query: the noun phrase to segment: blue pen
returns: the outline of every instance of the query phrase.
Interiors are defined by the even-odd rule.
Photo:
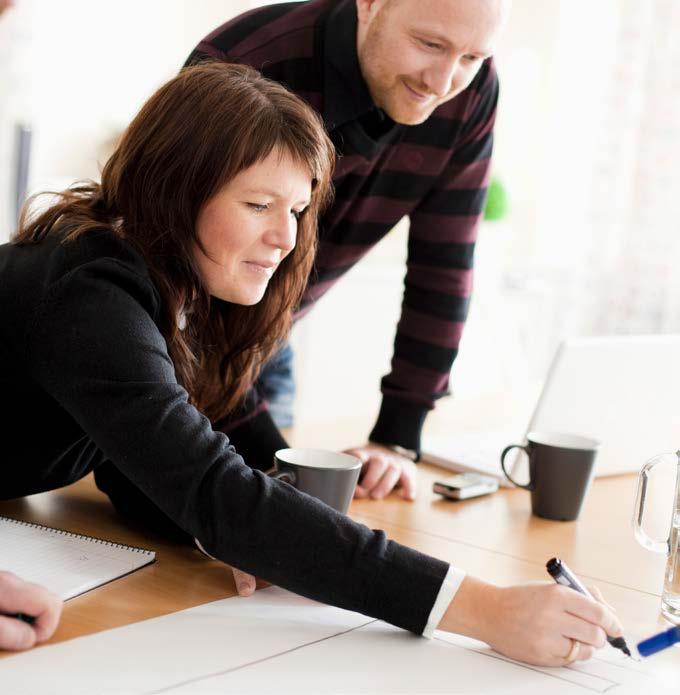
[[[553,579],[558,583],[569,587],[577,591],[590,598],[593,598],[587,589],[566,565],[559,558],[552,558],[546,564],[546,569]],[[631,653],[623,637],[615,637],[607,636],[607,640],[611,646],[621,650],[625,654],[630,657]]]
[[[680,625],[669,629],[653,636],[641,642],[636,646],[641,656],[646,657],[680,642]]]

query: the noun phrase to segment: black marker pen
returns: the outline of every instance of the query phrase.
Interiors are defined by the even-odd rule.
[[[34,625],[36,618],[30,615],[25,614],[21,613],[12,614],[4,613],[0,613],[3,617],[8,617],[19,620],[26,623],[30,625]]]
[[[575,590],[590,598],[594,598],[581,582],[561,560],[557,558],[552,558],[546,564],[547,571],[556,582]],[[609,644],[618,649],[628,656],[632,655],[623,637],[613,637],[607,636],[607,640]]]

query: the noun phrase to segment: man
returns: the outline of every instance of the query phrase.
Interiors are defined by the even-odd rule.
[[[228,22],[206,37],[189,56],[188,64],[211,58],[249,64],[291,89],[318,110],[340,155],[335,175],[336,199],[320,220],[317,264],[300,308],[298,319],[404,215],[410,216],[407,269],[401,316],[398,324],[390,373],[382,379],[382,406],[367,443],[347,450],[365,463],[356,496],[381,498],[397,486],[407,500],[415,496],[415,462],[419,456],[421,430],[427,413],[448,390],[448,376],[457,352],[470,298],[473,249],[488,182],[498,85],[491,55],[509,8],[509,0],[312,0],[259,7]],[[223,426],[246,461],[264,459],[283,441],[261,402],[253,395],[240,420]],[[280,354],[278,369],[265,368],[259,383],[258,393],[272,393],[272,382],[290,367]]]
[[[52,636],[58,624],[62,606],[61,599],[44,588],[35,584],[24,581],[10,572],[0,571],[0,650],[24,650],[32,647],[37,643],[44,642]],[[29,621],[18,619],[17,614],[30,616],[34,620]]]

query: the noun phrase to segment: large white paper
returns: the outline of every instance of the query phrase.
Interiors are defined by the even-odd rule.
[[[588,663],[549,669],[528,666],[506,659],[479,642],[440,632],[430,641],[358,614],[319,604],[272,587],[247,598],[231,598],[0,660],[0,681],[3,693],[34,693],[39,692],[79,694],[135,693],[308,692],[399,692],[508,693],[565,695],[603,693],[610,695],[677,693],[678,651],[647,662],[636,662],[607,647]]]

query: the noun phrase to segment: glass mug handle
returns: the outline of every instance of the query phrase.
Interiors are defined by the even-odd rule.
[[[636,539],[642,546],[651,551],[663,554],[668,556],[669,550],[670,538],[660,541],[650,538],[643,528],[642,525],[649,475],[652,469],[658,464],[662,462],[668,462],[670,454],[660,454],[647,461],[641,470],[638,479],[638,484],[632,524]]]
[[[528,484],[521,484],[515,481],[510,475],[506,469],[505,464],[505,457],[512,449],[516,448],[521,449],[529,456],[529,450],[528,446],[516,444],[507,446],[502,452],[500,459],[502,469],[505,475],[511,483],[512,482],[515,486],[531,491],[535,488],[530,480]]]

